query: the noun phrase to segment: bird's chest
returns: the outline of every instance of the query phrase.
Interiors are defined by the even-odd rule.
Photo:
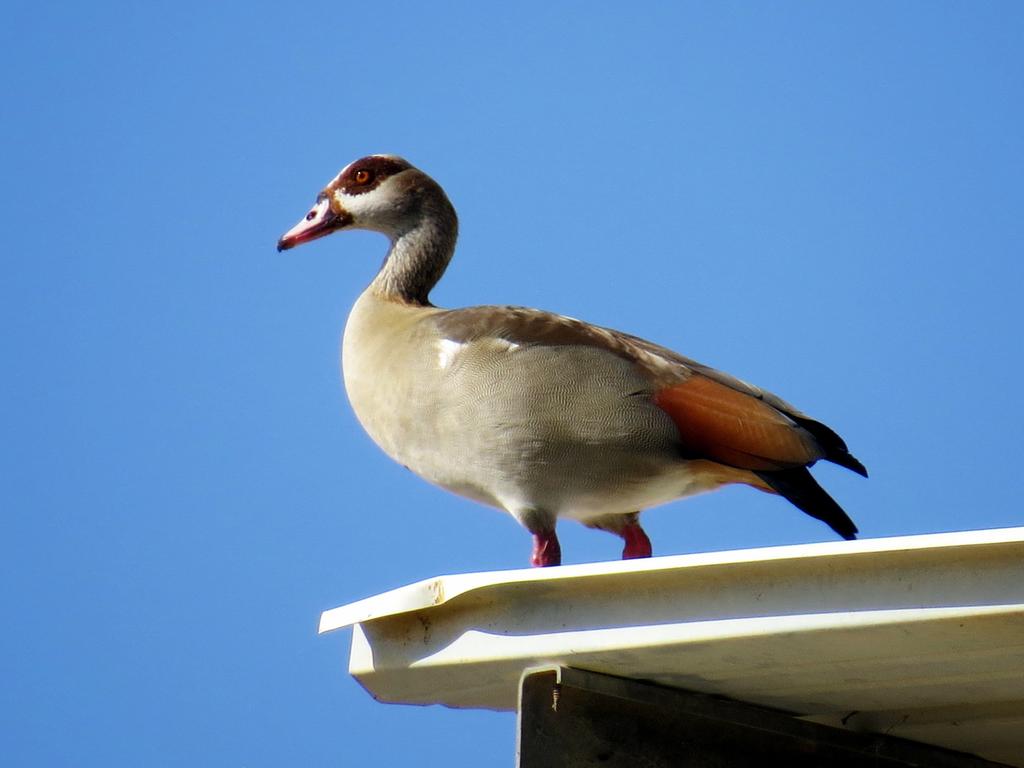
[[[441,406],[439,395],[442,391],[437,373],[430,364],[429,348],[434,344],[425,332],[421,320],[431,309],[393,305],[363,295],[354,306],[347,323],[342,345],[342,371],[348,398],[362,426],[380,447],[395,460],[408,465],[413,456],[424,451],[434,437],[436,414]]]
[[[347,324],[342,349],[342,366],[346,390],[355,414],[368,434],[389,456],[427,480],[484,503],[499,505],[494,488],[522,470],[521,454],[532,450],[543,441],[531,433],[532,409],[524,406],[520,376],[510,372],[508,359],[518,346],[497,340],[462,343],[443,338],[431,321],[432,309],[395,307],[363,297],[354,307]]]

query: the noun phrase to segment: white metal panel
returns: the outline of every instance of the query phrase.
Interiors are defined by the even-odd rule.
[[[644,560],[438,577],[323,613],[321,632],[355,624],[349,670],[378,700],[513,710],[519,677],[524,667],[553,663],[644,680],[781,708],[816,720],[893,734],[972,752],[996,760],[1024,766],[1024,527],[689,555]]]

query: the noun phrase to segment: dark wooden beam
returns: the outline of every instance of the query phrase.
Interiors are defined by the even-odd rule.
[[[570,668],[553,668],[527,673],[521,681],[518,727],[517,765],[521,768],[749,768],[778,765],[788,768],[904,768],[1007,768],[971,755],[878,734],[865,734],[803,721],[783,712],[721,698]]]

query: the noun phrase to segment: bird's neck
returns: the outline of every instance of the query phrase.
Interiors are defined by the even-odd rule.
[[[391,247],[379,272],[369,288],[382,299],[429,307],[429,293],[442,276],[454,252],[457,235],[457,219],[453,208],[445,200],[443,205],[428,209],[407,229],[392,235]]]

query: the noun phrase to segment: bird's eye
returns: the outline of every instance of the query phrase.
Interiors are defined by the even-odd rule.
[[[371,178],[371,174],[368,170],[363,169],[356,171],[354,178],[357,184],[365,184],[369,182]]]

